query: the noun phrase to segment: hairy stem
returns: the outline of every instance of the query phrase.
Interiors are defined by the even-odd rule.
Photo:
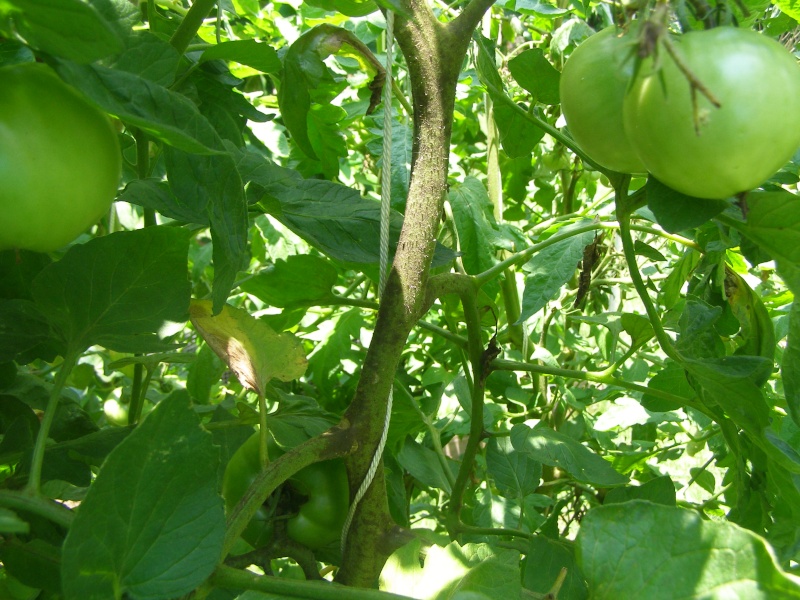
[[[408,0],[402,15],[396,16],[395,37],[407,63],[414,112],[412,168],[404,222],[377,318],[372,340],[365,359],[357,390],[345,416],[351,424],[358,446],[346,459],[352,497],[365,479],[383,431],[390,389],[409,333],[429,306],[426,285],[447,186],[449,148],[454,109],[456,85],[472,31],[490,4],[489,0],[473,0],[464,11],[463,18],[446,25],[440,23],[425,0]],[[379,475],[373,481],[355,512],[351,528],[344,547],[344,559],[336,580],[347,585],[374,587],[387,556],[394,550],[392,543],[394,527],[390,518],[384,479]],[[378,463],[378,473],[382,473],[382,465]]]

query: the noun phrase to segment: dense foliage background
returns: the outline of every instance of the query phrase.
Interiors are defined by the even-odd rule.
[[[374,0],[258,1],[0,0],[0,66],[39,60],[115,120],[125,161],[119,196],[109,216],[67,248],[49,255],[11,250],[0,253],[0,598],[394,598],[800,598],[800,313],[793,296],[800,288],[800,155],[747,197],[703,201],[680,195],[655,180],[600,171],[571,143],[559,111],[559,72],[570,53],[594,31],[613,25],[635,32],[651,13],[642,2],[438,1]],[[255,550],[238,537],[260,502],[301,468],[326,458],[345,462],[352,499],[380,442],[389,388],[393,390],[391,420],[375,482],[355,512],[345,543],[312,550],[287,537],[281,523],[296,513],[303,498],[271,502],[276,520],[270,543]],[[712,6],[697,0],[671,5],[675,32],[734,23],[778,39],[797,56],[800,12],[795,3],[750,0]],[[221,489],[225,465],[262,422],[283,451],[226,521]],[[380,180],[390,181],[390,251],[399,257],[379,304]],[[384,82],[386,10],[397,13],[392,112],[387,128],[380,96]],[[323,577],[378,592],[301,581]],[[385,134],[391,136],[391,160],[383,159]],[[431,125],[430,114],[453,118]]]

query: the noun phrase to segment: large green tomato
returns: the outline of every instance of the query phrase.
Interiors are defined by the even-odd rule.
[[[46,65],[30,63],[0,69],[0,222],[0,250],[14,248],[45,252],[60,248],[71,241],[99,219],[109,208],[115,196],[120,177],[121,157],[117,136],[107,116],[92,106],[74,90],[65,84]]]
[[[561,108],[571,134],[581,149],[600,165],[611,170],[624,173],[643,173],[647,170],[629,142],[624,129],[622,115],[623,98],[632,76],[635,64],[635,43],[626,37],[620,37],[617,30],[612,27],[591,36],[572,53],[565,64],[560,79]]]
[[[339,539],[349,508],[349,485],[345,467],[340,459],[313,464],[296,473],[283,487],[283,498],[277,503],[276,512],[282,516],[291,515],[286,520],[286,530],[288,537],[312,549],[322,548]],[[257,431],[231,457],[224,475],[222,492],[228,512],[234,508],[261,470],[259,456],[259,435]],[[245,529],[242,537],[255,548],[269,543],[273,533],[273,520],[277,515],[273,514],[265,507],[261,507]],[[283,453],[270,437],[268,447],[271,460],[276,458]]]
[[[660,52],[660,68],[645,63],[623,105],[625,127],[631,142],[647,168],[657,179],[682,193],[700,198],[721,199],[749,190],[761,184],[789,160],[800,145],[800,68],[792,55],[774,40],[749,30],[721,27],[715,29],[688,33],[672,41],[693,73],[722,105],[716,109],[701,92],[696,93],[697,111],[695,115],[689,81],[665,51]]]

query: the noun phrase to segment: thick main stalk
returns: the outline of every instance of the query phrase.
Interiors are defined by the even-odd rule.
[[[382,299],[371,344],[366,356],[357,390],[346,416],[352,426],[354,439],[359,441],[359,449],[346,459],[352,497],[365,477],[382,432],[390,389],[409,333],[426,309],[426,286],[447,185],[449,147],[458,75],[469,43],[471,33],[489,4],[473,5],[464,11],[470,19],[458,19],[447,26],[438,22],[425,1],[410,0],[407,7],[411,18],[397,17],[395,27],[396,38],[406,60],[412,89],[414,116],[414,140],[411,177],[404,222],[392,267]],[[345,584],[366,587],[374,586],[387,557],[394,549],[397,540],[388,507],[381,463],[374,481],[360,503],[347,539],[344,559],[337,580]]]

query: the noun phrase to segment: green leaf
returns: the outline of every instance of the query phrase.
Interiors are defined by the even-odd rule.
[[[326,138],[332,134],[335,138],[339,138],[338,128],[333,126],[344,117],[341,109],[329,103],[338,92],[331,74],[323,61],[327,57],[344,49],[345,54],[359,61],[365,71],[382,74],[384,69],[366,45],[349,30],[329,24],[321,24],[306,32],[293,42],[283,57],[283,67],[278,95],[278,101],[283,121],[298,146],[309,158],[322,161],[325,173],[332,177],[338,172],[338,163],[334,175],[329,174],[333,168],[334,157],[340,155],[341,143],[328,147],[332,142]],[[381,86],[373,86],[373,102],[377,103],[376,92],[379,96]],[[312,111],[312,100],[318,106]],[[330,153],[334,147],[338,151]]]
[[[194,223],[209,226],[209,219],[205,194],[201,197],[190,196],[180,200],[171,190],[169,182],[156,179],[134,179],[127,184],[117,199],[129,203],[152,209],[169,218],[185,223]]]
[[[42,269],[52,262],[47,254],[23,250],[8,250],[0,252],[0,299],[31,299],[30,287],[33,279]]]
[[[200,58],[200,62],[212,60],[222,60],[236,62],[253,68],[264,73],[277,73],[281,67],[281,63],[276,51],[270,45],[250,39],[244,40],[227,41],[212,46],[204,50]]]
[[[12,511],[6,508],[0,508],[0,531],[4,534],[27,534],[30,530],[29,524]],[[0,553],[0,557],[3,561],[6,568],[10,568],[4,549]]]
[[[646,185],[647,203],[660,225],[668,232],[675,233],[699,226],[706,222],[721,212],[728,206],[727,202],[720,200],[699,199],[687,196],[668,187],[650,175]]]
[[[657,373],[648,383],[648,388],[672,394],[690,401],[696,398],[696,394],[686,378],[685,370],[679,365],[670,361],[665,368]],[[684,404],[663,399],[657,396],[645,393],[642,398],[642,406],[647,410],[653,412],[665,412],[681,409]]]
[[[232,158],[228,155],[201,155],[189,154],[168,146],[165,150],[165,160],[171,189],[179,203],[185,206],[194,206],[194,210],[203,221],[210,224],[213,249],[213,263],[214,267],[213,296],[215,311],[219,311],[226,301],[233,286],[238,272],[246,267],[249,257],[247,247],[248,217],[243,184]]]
[[[55,336],[46,318],[37,308],[33,302],[26,300],[0,300],[0,363],[11,361],[18,355],[34,348],[40,344],[53,340]]]
[[[549,246],[537,253],[523,268],[527,272],[523,294],[521,315],[516,324],[522,323],[540,311],[551,300],[556,296],[564,285],[572,279],[583,256],[584,248],[594,240],[594,232],[585,232]]]
[[[650,600],[672,600],[676,598],[744,598],[751,600],[779,600],[800,598],[800,579],[784,573],[777,564],[774,555],[764,539],[751,532],[729,523],[703,520],[697,512],[680,508],[662,506],[638,500],[631,502],[593,508],[584,518],[577,538],[578,560],[593,599],[646,598]]]
[[[761,379],[765,370],[771,370],[772,365],[763,359],[752,357],[727,357],[719,359],[691,360],[686,362],[685,366],[687,370],[702,388],[707,403],[719,404],[733,421],[756,440],[763,440],[763,431],[769,423],[769,408],[761,391],[754,382]]]
[[[140,351],[137,338],[157,332],[165,322],[186,320],[190,288],[187,273],[188,232],[168,227],[151,227],[142,230],[115,233],[93,239],[85,244],[72,246],[61,260],[43,269],[32,283],[32,293],[37,306],[70,349],[79,351],[96,344],[118,351]]]
[[[283,448],[293,448],[310,438],[321,434],[336,423],[336,416],[322,409],[313,398],[288,394],[276,389],[279,398],[278,409],[269,414],[269,429],[279,446]]]
[[[609,463],[580,443],[564,434],[542,426],[533,429],[523,424],[516,424],[511,431],[511,441],[516,450],[527,453],[536,461],[565,470],[577,480],[586,483],[607,487],[625,484],[628,478],[615,471]]]
[[[679,323],[679,331],[680,335],[676,346],[681,353],[693,359],[721,357],[725,355],[725,348],[715,326],[722,313],[722,308],[718,306],[713,306],[694,296],[688,296]]]
[[[18,31],[30,44],[53,55],[82,63],[89,63],[116,53],[122,49],[122,45],[114,30],[93,7],[79,0],[6,0],[10,5],[12,18]]]
[[[789,16],[796,21],[800,21],[800,3],[796,0],[776,0],[775,4],[780,8],[781,12]]]
[[[669,506],[676,506],[676,491],[675,486],[671,478],[667,475],[663,476],[657,477],[639,486],[624,486],[612,489],[607,492],[603,501],[604,505],[627,502],[634,500],[646,500],[653,503]]]
[[[346,111],[340,107],[330,104],[313,104],[307,114],[307,127],[308,139],[321,165],[322,174],[327,178],[333,179],[339,174],[339,158],[347,156],[347,146],[339,124],[347,115]]]
[[[390,556],[380,576],[380,586],[382,590],[426,600],[455,600],[459,598],[466,600],[483,600],[487,598],[519,598],[521,593],[519,566],[519,553],[512,550],[496,549],[486,544],[466,544],[462,546],[455,542],[445,547],[429,546],[424,557],[424,566],[420,568],[421,556],[421,543],[417,540],[402,547]]]
[[[181,56],[169,42],[148,31],[138,31],[127,38],[125,51],[115,58],[112,66],[116,69],[140,76],[158,85],[167,87],[172,85],[175,81],[175,77],[181,61]]]
[[[781,372],[789,415],[796,424],[800,427],[800,304],[795,300],[792,305],[789,324],[789,331],[781,365]]]
[[[412,131],[407,122],[393,120],[392,125],[391,170],[391,205],[398,208],[404,206],[408,192],[413,143]],[[377,165],[380,169],[384,169],[383,158],[383,129],[371,128],[370,132],[377,136],[366,144],[370,153],[379,158]],[[376,122],[382,122],[382,113],[376,116]]]
[[[218,448],[212,445],[211,435],[202,429],[185,391],[179,391],[162,401],[134,432],[110,454],[82,503],[65,541],[61,574],[66,600],[118,600],[125,596],[145,600],[177,597],[187,593],[199,585],[211,574],[219,559],[225,527],[223,503],[217,489]]]
[[[740,323],[740,335],[744,342],[737,350],[735,354],[742,355],[760,356],[772,362],[774,358],[776,343],[774,327],[768,312],[759,295],[754,292],[742,277],[726,266],[724,286],[725,295],[733,313]]]
[[[623,313],[620,319],[620,323],[623,329],[631,338],[632,342],[632,346],[637,347],[647,343],[654,335],[653,327],[649,319],[641,315],[633,313]]]
[[[488,442],[486,448],[486,455],[487,469],[500,493],[504,496],[514,499],[521,499],[525,496],[534,493],[539,485],[542,472],[542,466],[526,453],[515,451],[509,438],[491,438]]]
[[[493,226],[494,220],[491,214],[492,206],[485,188],[479,180],[473,177],[467,177],[464,181],[451,187],[449,195],[449,201],[452,208],[454,221],[458,235],[459,246],[465,271],[472,276],[485,271],[495,264],[495,246],[493,242],[497,237],[497,233]]]
[[[515,9],[519,13],[548,18],[556,18],[570,12],[568,9],[559,7],[553,4],[546,2],[542,2],[538,0],[516,0]]]
[[[97,65],[80,65],[60,60],[54,67],[62,78],[85,94],[87,98],[103,110],[130,125],[137,127],[170,145],[188,152],[203,154],[214,154],[224,151],[221,140],[212,126],[191,101],[184,96],[137,75]]]
[[[188,373],[186,379],[186,388],[194,404],[208,404],[210,400],[212,387],[219,382],[226,369],[225,365],[207,345],[203,344],[197,354],[195,359],[188,367]]]
[[[673,309],[680,299],[683,287],[700,262],[701,254],[693,249],[686,249],[678,261],[671,265],[670,271],[663,283],[660,290],[663,297],[663,302],[666,308]]]
[[[364,198],[355,190],[337,183],[318,179],[304,179],[296,171],[278,166],[251,152],[241,154],[237,166],[245,181],[250,181],[258,186],[258,192],[251,186],[250,194],[258,194],[258,199],[269,213],[310,244],[329,256],[349,263],[364,264],[376,264],[379,259],[380,235],[380,203],[376,200]],[[390,253],[396,246],[402,224],[402,214],[392,210],[390,220]],[[434,265],[441,265],[452,261],[455,255],[452,251],[438,245],[434,258]]]
[[[542,535],[536,535],[530,541],[528,551],[524,560],[523,573],[523,585],[525,589],[541,594],[545,594],[551,591],[562,569],[566,569],[567,575],[558,593],[558,600],[585,600],[588,596],[588,591],[576,562],[572,545],[560,540],[555,540]]]
[[[27,585],[59,595],[61,594],[61,583],[59,575],[59,570],[61,559],[61,548],[56,546],[41,539],[36,538],[24,543],[14,538],[7,538],[6,542],[0,549],[0,554],[5,570],[17,579]]]
[[[408,19],[412,19],[413,16],[406,4],[406,3],[401,0],[376,0],[376,3],[384,9],[394,11],[395,13]]]
[[[407,437],[403,446],[397,456],[397,460],[410,475],[426,486],[441,489],[450,495],[451,491],[450,482],[439,459],[434,451],[414,441],[411,437]],[[454,475],[458,467],[448,462]]]
[[[636,239],[634,245],[634,250],[637,255],[644,256],[655,262],[666,261],[667,259],[662,253],[652,246],[641,241],[642,240]]]
[[[333,298],[332,289],[338,278],[338,272],[330,262],[320,257],[309,255],[295,255],[276,261],[273,266],[244,281],[239,287],[243,291],[256,297],[271,306],[284,308],[290,306],[317,303],[323,304]]]
[[[495,61],[495,44],[490,40],[476,33],[475,39],[478,47],[476,67],[481,82],[486,86],[493,103],[494,116],[503,149],[510,158],[514,158],[528,155],[544,136],[544,131],[506,104],[513,101],[507,97]]]
[[[535,101],[551,105],[560,104],[559,84],[560,80],[560,74],[545,57],[541,49],[536,48],[524,51],[509,61],[508,66],[510,72],[519,85],[530,93]]]
[[[741,228],[743,233],[758,244],[774,258],[787,263],[795,267],[800,266],[800,197],[785,191],[779,192],[753,192],[747,196],[747,221]]]
[[[368,0],[306,0],[309,5],[321,8],[328,11],[334,12],[338,12],[351,17],[362,17],[378,10],[378,3]],[[393,0],[392,4],[387,0],[381,0],[380,5],[384,7],[388,10],[393,8],[395,4],[400,4]]]
[[[190,308],[191,321],[197,331],[221,359],[226,362],[244,387],[260,394],[264,393],[266,384],[274,377],[282,381],[291,381],[303,375],[308,364],[301,343],[292,333],[277,333],[263,321],[254,318],[245,310],[226,305],[218,315],[212,315],[212,302],[201,300],[192,300]]]

